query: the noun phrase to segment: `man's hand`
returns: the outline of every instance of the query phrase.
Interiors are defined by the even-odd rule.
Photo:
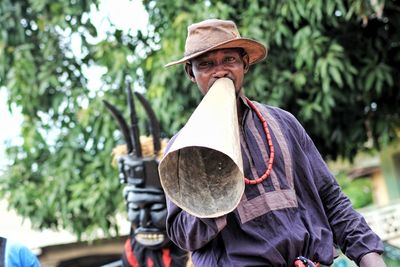
[[[360,263],[360,267],[386,267],[386,265],[384,262],[382,256],[377,253],[373,252],[367,254],[362,257]]]

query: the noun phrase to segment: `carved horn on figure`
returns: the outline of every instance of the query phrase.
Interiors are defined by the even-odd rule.
[[[192,215],[202,218],[218,217],[233,211],[237,206],[244,192],[244,178],[241,153],[235,90],[233,83],[230,79],[223,78],[217,80],[209,90],[175,139],[168,152],[164,156],[159,165],[159,169],[161,184],[168,197],[177,205]]]
[[[160,126],[155,114],[149,103],[144,96],[137,92],[133,92],[143,107],[150,123],[150,128],[153,144],[153,155],[143,155],[140,139],[140,134],[136,110],[130,82],[127,82],[127,95],[129,111],[130,125],[128,123],[123,117],[122,112],[106,100],[103,100],[104,105],[111,113],[117,122],[125,140],[127,148],[127,157],[121,158],[124,164],[120,164],[120,179],[121,183],[127,183],[136,186],[151,186],[159,188],[161,187],[159,179],[158,168],[158,161],[157,156],[161,149],[160,134]],[[132,168],[135,164],[137,168]]]

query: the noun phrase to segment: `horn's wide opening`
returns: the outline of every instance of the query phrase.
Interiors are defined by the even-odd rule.
[[[244,181],[243,175],[239,168],[231,158],[222,152],[212,149],[204,147],[193,146],[191,147],[186,147],[170,153],[164,158],[160,166],[161,180],[164,189],[171,200],[183,209],[194,215],[201,217],[216,217],[231,211],[236,207],[244,191]]]

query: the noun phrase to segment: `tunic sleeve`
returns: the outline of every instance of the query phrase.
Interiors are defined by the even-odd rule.
[[[171,201],[167,197],[167,207],[168,211],[166,227],[167,229],[167,234],[174,243],[181,248],[188,251],[193,251],[199,249],[215,238],[220,231],[226,226],[226,215],[216,218],[198,218],[189,214],[178,207]]]
[[[354,210],[348,197],[342,191],[335,178],[331,173],[314,144],[298,121],[297,123],[298,129],[300,132],[303,148],[309,160],[314,182],[318,190],[319,196],[321,200],[336,242],[347,256],[358,264],[364,255],[371,252],[376,252],[380,254],[383,252],[383,245],[380,239],[370,228],[361,214]]]

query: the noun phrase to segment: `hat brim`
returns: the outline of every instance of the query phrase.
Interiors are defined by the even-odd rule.
[[[266,47],[262,44],[254,40],[246,38],[238,38],[229,40],[219,44],[213,46],[209,48],[192,54],[184,57],[182,59],[168,63],[163,67],[168,67],[173,65],[185,63],[191,59],[199,56],[210,51],[218,49],[233,48],[243,48],[249,56],[249,64],[251,65],[257,63],[265,58],[266,58],[268,51]]]

